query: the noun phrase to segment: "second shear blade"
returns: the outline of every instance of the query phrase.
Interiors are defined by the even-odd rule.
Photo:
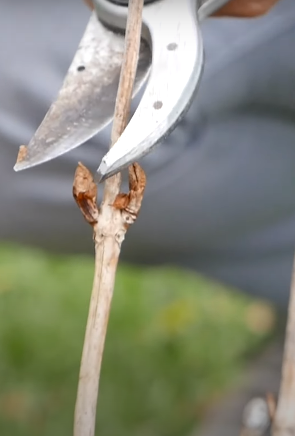
[[[188,108],[197,89],[201,76],[203,64],[203,47],[200,29],[198,24],[196,2],[195,0],[164,0],[147,5],[143,12],[143,23],[145,34],[148,30],[148,37],[152,47],[152,67],[149,81],[142,99],[135,113],[118,141],[104,157],[98,169],[98,180],[103,180],[120,171],[150,152],[164,137],[168,135]]]

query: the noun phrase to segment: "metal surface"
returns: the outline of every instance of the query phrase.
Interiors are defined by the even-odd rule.
[[[56,100],[52,105],[38,129],[28,145],[26,156],[14,166],[14,170],[19,171],[43,163],[59,156],[79,146],[91,138],[112,120],[113,116],[124,47],[124,36],[111,31],[98,21],[95,13],[93,13],[61,89]],[[134,96],[146,81],[149,73],[151,62],[151,55],[148,44],[142,43],[134,91]]]
[[[103,159],[98,171],[98,177],[102,179],[111,175],[126,167],[131,163],[141,158],[152,150],[173,128],[187,109],[197,88],[201,75],[203,63],[203,50],[200,30],[197,24],[196,0],[163,0],[146,6],[143,12],[143,36],[150,41],[152,48],[152,69],[148,84],[142,99],[135,113],[120,138]],[[99,16],[110,25],[115,14],[114,5],[105,0],[96,0],[96,6]],[[126,8],[121,8],[120,13],[115,16],[115,25],[119,28],[124,28],[126,24]]]
[[[203,50],[201,34],[197,14],[203,19],[220,7],[225,4],[227,0],[183,0],[162,0],[145,7],[143,13],[143,29],[142,34],[152,47],[152,72],[145,93],[133,117],[117,142],[104,157],[98,169],[98,180],[102,181],[146,155],[170,133],[188,109],[196,91],[201,77],[203,64]],[[95,3],[98,14],[109,25],[114,24],[119,28],[124,29],[126,25],[127,14],[126,9],[122,7],[119,11],[107,0],[96,0]]]
[[[142,35],[148,44],[142,44],[135,86],[133,96],[137,93],[146,81],[150,72],[152,50],[152,71],[146,90],[137,110],[122,136],[112,149],[104,158],[99,169],[99,176],[103,178],[107,177],[148,153],[172,130],[188,108],[196,90],[201,76],[203,60],[203,50],[197,14],[202,18],[224,4],[227,0],[158,0],[145,5],[143,15],[143,30]],[[55,158],[79,146],[95,135],[112,120],[113,116],[124,46],[124,35],[109,29],[125,29],[128,8],[111,3],[109,0],[95,0],[96,14],[93,13],[61,90],[29,144],[26,152],[14,167],[16,171],[31,167]]]

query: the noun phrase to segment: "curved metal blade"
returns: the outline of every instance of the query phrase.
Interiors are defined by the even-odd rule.
[[[61,89],[56,100],[51,106],[43,121],[28,145],[26,151],[13,168],[17,171],[32,167],[57,157],[77,147],[91,138],[110,122],[113,117],[122,59],[124,48],[124,36],[109,30],[98,20],[95,13],[93,13]],[[142,43],[134,91],[134,95],[138,92],[148,77],[151,63],[151,54],[148,45]]]
[[[203,64],[203,47],[200,28],[197,19],[197,7],[196,0],[164,0],[145,6],[143,13],[143,25],[149,30],[152,47],[152,68],[149,81],[142,99],[135,113],[119,139],[104,157],[98,170],[98,179],[102,180],[116,173],[147,154],[163,139],[168,135],[189,107],[200,80]]]

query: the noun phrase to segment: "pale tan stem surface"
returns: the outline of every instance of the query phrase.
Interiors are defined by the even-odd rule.
[[[76,405],[75,409],[74,436],[94,436],[95,432],[96,412],[100,374],[104,345],[114,286],[117,266],[122,242],[129,224],[133,222],[139,211],[144,189],[138,189],[138,201],[133,201],[134,207],[130,204],[127,210],[113,206],[120,191],[121,181],[121,175],[119,174],[107,180],[105,186],[103,202],[98,212],[98,220],[93,225],[95,244],[95,273],[82,357]],[[133,86],[135,78],[140,46],[143,0],[130,0],[125,40],[125,50],[120,79],[118,92],[111,140],[111,144],[115,143],[122,133],[128,122]],[[79,208],[88,202],[84,202],[85,191],[83,191],[82,200],[76,191],[76,199],[80,198]],[[140,167],[138,171],[143,173],[144,183],[146,178]],[[86,218],[89,214],[84,210],[83,214]]]
[[[282,377],[277,408],[276,410],[272,433],[273,436],[295,436],[295,257],[294,259],[291,287],[290,299],[288,311],[288,316],[283,363],[282,373]]]
[[[118,140],[128,123],[133,88],[135,79],[140,47],[142,20],[143,0],[129,0],[128,13],[128,18],[126,27],[125,42],[125,50],[120,77],[118,90],[113,124],[111,138],[111,146]],[[120,173],[106,180],[105,185],[104,200],[112,205],[120,191],[121,181],[121,175]]]
[[[96,259],[95,272],[89,312],[80,371],[76,408],[74,434],[76,436],[93,436],[95,433],[96,411],[98,389],[99,385],[99,377],[107,327],[110,307],[112,298],[116,270],[119,254],[118,246],[114,246],[113,238],[104,238],[104,242],[100,244],[98,239],[96,249]]]

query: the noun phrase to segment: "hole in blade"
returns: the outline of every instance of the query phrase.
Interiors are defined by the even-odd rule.
[[[176,50],[178,46],[177,45],[176,43],[171,43],[167,45],[167,49],[168,51],[172,51]]]
[[[162,108],[163,104],[161,101],[155,101],[153,105],[154,109],[158,110]]]

